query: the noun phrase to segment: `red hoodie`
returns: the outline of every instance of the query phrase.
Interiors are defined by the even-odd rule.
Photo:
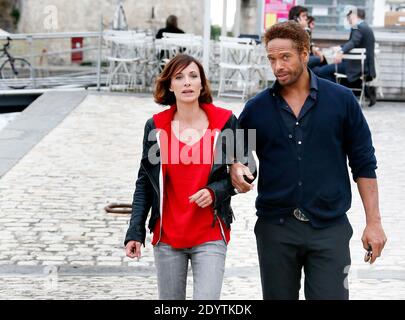
[[[154,245],[161,241],[175,248],[189,248],[209,241],[222,240],[224,235],[227,244],[230,239],[230,231],[220,219],[216,220],[216,224],[212,228],[213,214],[213,205],[201,209],[197,204],[189,202],[189,196],[204,188],[207,184],[213,161],[212,157],[215,134],[209,133],[220,132],[233,113],[229,110],[217,107],[212,104],[203,104],[199,106],[206,112],[209,122],[208,129],[202,138],[197,142],[190,146],[177,139],[176,135],[172,134],[171,125],[177,107],[174,105],[169,109],[154,115],[153,117],[156,128],[161,130],[159,135],[162,179],[163,190],[161,190],[161,198],[163,194],[162,213],[163,219],[159,218],[154,228],[152,243]],[[210,189],[213,198],[213,193]]]

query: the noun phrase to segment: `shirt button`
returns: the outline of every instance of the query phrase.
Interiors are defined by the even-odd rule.
[[[288,136],[291,140],[293,138],[292,134],[289,134]]]
[[[301,145],[302,143],[302,141],[298,141],[298,144]]]
[[[296,126],[299,126],[299,122],[296,122]]]
[[[303,159],[300,157],[298,157],[298,160],[301,161]]]
[[[280,223],[284,223],[284,219],[282,218],[280,218],[279,221]]]
[[[299,186],[302,186],[303,183],[300,181],[298,183]]]

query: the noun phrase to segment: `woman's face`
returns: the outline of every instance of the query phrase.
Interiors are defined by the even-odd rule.
[[[201,79],[199,69],[196,63],[192,62],[186,68],[181,71],[175,73],[171,79],[170,91],[174,93],[177,102],[191,103],[196,101],[199,98],[202,87],[201,83]]]

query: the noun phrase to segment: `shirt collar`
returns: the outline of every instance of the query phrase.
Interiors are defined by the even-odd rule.
[[[309,72],[310,82],[310,94],[311,98],[316,99],[318,90],[318,77],[310,70],[312,69],[307,68],[308,72]],[[279,95],[281,87],[278,81],[276,80],[270,88],[269,87],[270,92],[273,96],[278,95]]]

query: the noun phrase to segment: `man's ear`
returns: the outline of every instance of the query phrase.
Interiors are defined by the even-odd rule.
[[[310,56],[308,51],[306,50],[304,50],[301,54],[301,56],[306,63],[310,62],[309,61],[309,56]]]

